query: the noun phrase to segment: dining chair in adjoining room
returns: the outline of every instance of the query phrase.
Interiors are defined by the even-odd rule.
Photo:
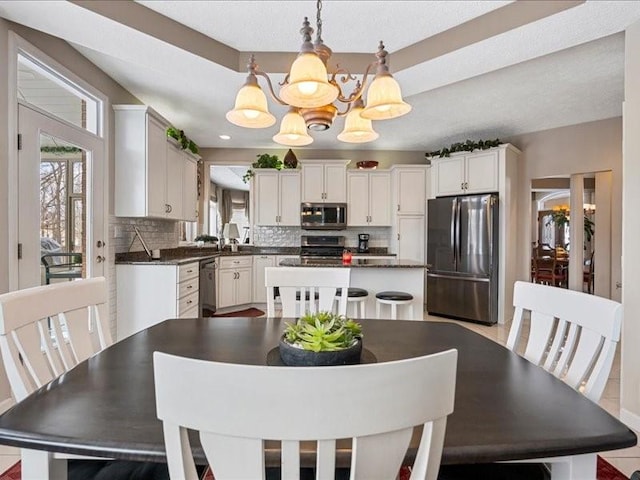
[[[107,289],[105,277],[98,277],[29,288],[0,295],[0,349],[15,401],[20,401],[34,391],[112,343],[112,338],[108,327],[107,308]]]
[[[528,312],[530,319],[530,326],[523,356],[533,363],[540,366],[582,393],[594,402],[598,402],[603,392],[610,373],[620,336],[622,319],[622,304],[611,300],[576,291],[518,281],[514,288],[514,299],[515,313],[507,341],[507,348],[517,351],[521,348],[524,318]]]
[[[314,268],[292,267],[266,267],[265,272],[265,283],[267,290],[267,314],[270,318],[276,315],[275,302],[275,288],[278,287],[283,317],[297,317],[306,312],[313,313],[317,311],[333,311],[337,289],[341,288],[341,294],[337,303],[337,314],[346,315],[347,309],[347,298],[350,279],[350,268]]]
[[[264,440],[281,441],[281,478],[300,478],[302,441],[316,441],[316,478],[334,478],[336,466],[336,439],[352,439],[351,480],[395,479],[403,463],[415,426],[423,426],[421,441],[412,470],[412,478],[433,480],[437,478],[444,440],[447,416],[453,412],[458,351],[452,349],[426,356],[389,362],[333,367],[271,367],[222,363],[175,356],[154,351],[154,370],[157,416],[162,421],[170,478],[197,480],[187,429],[199,431],[201,443],[216,480],[243,478],[264,478],[265,466]]]

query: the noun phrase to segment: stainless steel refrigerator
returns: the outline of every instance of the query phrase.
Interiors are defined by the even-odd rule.
[[[476,195],[428,199],[427,262],[430,266],[427,275],[427,311],[431,314],[441,315],[490,324],[497,322],[498,296],[498,194]]]

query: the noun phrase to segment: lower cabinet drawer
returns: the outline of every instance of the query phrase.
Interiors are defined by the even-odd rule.
[[[194,277],[198,277],[199,273],[199,262],[194,262],[186,264],[182,265],[179,265],[178,270],[178,282],[182,282],[186,280],[190,279]]]
[[[178,316],[181,317],[183,316],[183,313],[194,308],[194,306],[197,310],[198,304],[198,293],[197,291],[193,293],[179,299],[178,302]]]
[[[228,257],[220,257],[220,268],[223,269],[233,268],[248,267],[252,267],[253,263],[253,256],[230,256]]]
[[[199,277],[195,277],[185,281],[178,283],[178,299],[179,299],[185,296],[199,291]]]

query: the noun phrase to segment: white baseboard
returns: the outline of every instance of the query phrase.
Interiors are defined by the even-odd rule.
[[[7,410],[14,405],[15,402],[14,402],[13,398],[10,397],[0,402],[0,414],[5,412]]]
[[[640,415],[639,415],[630,411],[621,407],[620,414],[620,420],[628,426],[637,432],[640,432]]]

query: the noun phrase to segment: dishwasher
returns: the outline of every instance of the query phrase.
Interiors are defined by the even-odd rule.
[[[208,316],[204,314],[204,309],[212,312],[216,312],[216,269],[217,267],[216,258],[209,259],[200,261],[199,292],[199,313],[200,317]]]

